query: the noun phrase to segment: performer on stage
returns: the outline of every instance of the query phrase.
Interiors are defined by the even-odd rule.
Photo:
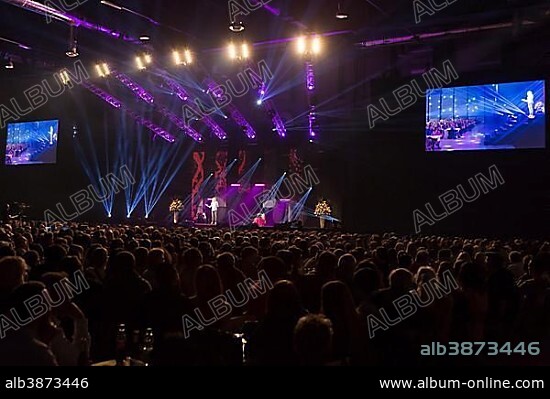
[[[266,226],[266,215],[262,213],[260,215],[259,213],[253,221],[253,224],[260,228],[262,228]]]
[[[534,98],[534,94],[532,91],[528,91],[527,93],[527,97],[526,99],[522,99],[523,102],[526,102],[529,110],[529,114],[528,117],[529,119],[533,119],[535,118],[534,109],[534,102],[535,104]]]
[[[218,221],[218,213],[219,203],[218,199],[215,195],[211,200],[211,204],[206,206],[211,209],[211,224],[213,225],[217,225]]]

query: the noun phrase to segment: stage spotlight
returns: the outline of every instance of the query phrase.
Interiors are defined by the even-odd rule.
[[[62,82],[65,86],[69,85],[70,81],[70,77],[67,71],[68,70],[62,70],[59,74],[60,77]]]
[[[77,45],[77,41],[74,26],[75,25],[71,25],[70,27],[68,51],[65,53],[68,57],[73,58],[78,57],[79,55]]]
[[[242,46],[242,52],[241,54],[243,59],[248,59],[250,54],[249,53],[249,49],[247,44],[245,43],[243,43]]]
[[[321,41],[320,37],[317,36],[312,39],[312,50],[313,54],[320,54],[321,50]]]
[[[107,215],[108,218],[112,218],[112,215],[110,214]]]
[[[139,38],[139,39],[142,43],[149,42],[150,40],[150,36],[148,35],[141,35]]]
[[[143,70],[147,68],[147,64],[148,65],[152,63],[152,56],[149,54],[142,54],[144,55],[137,56],[136,59],[136,66],[139,70]]]
[[[258,99],[257,101],[257,105],[259,105],[259,106],[263,104],[263,100],[262,99]]]
[[[237,54],[236,47],[233,42],[228,45],[228,54],[230,58],[231,59],[235,59],[237,58]]]
[[[116,9],[120,11],[122,10],[122,7],[115,4],[111,2],[103,0],[101,0],[100,3],[110,7]]]
[[[342,20],[348,19],[349,18],[349,14],[343,11],[342,11],[340,2],[339,4],[338,2],[338,10],[336,14],[336,18]]]
[[[96,70],[99,77],[106,77],[110,75],[111,73],[110,69],[107,63],[102,63],[100,64],[96,64]]]
[[[296,49],[299,54],[308,56],[309,55],[316,55],[321,53],[321,37],[316,35],[311,35],[309,36],[302,36],[296,39]]]
[[[236,21],[230,23],[229,28],[231,31],[236,33],[241,32],[245,30],[245,26],[244,26],[243,22],[236,22]]]
[[[302,36],[297,39],[297,49],[298,53],[303,54],[305,54],[307,50],[307,43],[306,38]]]
[[[143,64],[143,61],[140,56],[136,57],[136,65],[139,70],[143,70],[147,67]]]
[[[79,55],[76,42],[73,42],[75,43],[71,46],[70,46],[68,50],[65,54],[70,58],[74,58],[79,56]]]
[[[234,44],[236,43],[231,42],[228,46],[227,50],[229,58],[233,60],[245,60],[249,58],[250,56],[250,49],[248,44],[244,42],[238,46]]]
[[[192,63],[193,61],[193,57],[191,51],[187,49],[185,49],[182,54],[178,51],[177,50],[173,51],[173,55],[174,63],[177,65],[186,65],[186,66]]]
[[[4,68],[7,69],[14,69],[14,65],[11,58],[7,58],[5,65],[4,63]]]

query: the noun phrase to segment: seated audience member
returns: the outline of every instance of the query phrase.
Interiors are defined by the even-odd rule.
[[[508,259],[510,264],[506,267],[512,274],[517,282],[525,273],[524,265],[523,262],[523,258],[520,252],[512,251],[509,255]]]
[[[52,306],[52,324],[56,327],[56,331],[50,341],[50,347],[60,366],[87,366],[89,361],[90,341],[90,335],[88,329],[88,321],[82,310],[72,301],[66,289],[67,275],[63,273],[46,273],[42,277],[52,304],[55,302],[56,306]]]
[[[342,281],[332,281],[325,284],[322,289],[321,308],[321,313],[325,315],[332,323],[333,332],[332,359],[343,364],[351,363],[356,364],[360,362],[364,353],[363,341],[364,337],[358,313],[357,313],[350,290]]]
[[[293,331],[298,320],[306,313],[301,304],[299,294],[295,286],[292,282],[283,280],[276,283],[273,289],[268,293],[267,310],[266,316],[259,324],[255,331],[253,332],[249,342],[251,363],[261,365],[292,365],[297,363],[296,355],[293,349]]]
[[[8,299],[9,307],[12,311],[11,316],[16,312],[18,320],[26,322],[24,326],[12,319],[9,328],[4,329],[6,336],[0,340],[0,367],[56,366],[58,362],[51,350],[50,343],[57,331],[51,322],[51,312],[47,311],[37,317],[28,310],[26,302],[38,296],[44,297],[46,288],[42,283],[31,282],[20,285],[12,291]]]
[[[13,290],[24,283],[28,272],[26,263],[22,258],[13,256],[3,257],[0,261],[0,313],[6,311],[8,298]]]
[[[299,319],[294,330],[294,348],[299,360],[299,364],[305,366],[319,366],[326,365],[330,359],[333,333],[331,323],[329,319],[322,315],[311,314],[303,317]]]

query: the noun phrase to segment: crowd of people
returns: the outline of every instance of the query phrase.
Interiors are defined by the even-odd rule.
[[[462,138],[464,134],[472,129],[476,124],[476,120],[469,118],[456,118],[452,119],[432,120],[427,122],[426,129],[426,136],[439,136],[443,139],[457,139]]]
[[[436,364],[549,364],[550,310],[550,243],[543,240],[470,238],[429,236],[401,236],[394,234],[356,234],[333,231],[230,230],[77,224],[47,228],[43,224],[30,222],[22,225],[6,224],[0,228],[0,365],[80,366],[128,356],[152,365],[413,365]],[[420,354],[421,345],[451,342],[510,342],[512,350],[520,343],[539,342],[542,352],[536,357],[515,352],[489,356],[425,357]],[[414,312],[402,313],[395,300],[411,294],[420,300]],[[430,285],[437,283],[454,289],[428,302]],[[73,295],[61,295],[59,287],[72,287]],[[45,298],[41,311],[37,312],[37,298]],[[245,294],[244,287],[255,290],[256,295]]]

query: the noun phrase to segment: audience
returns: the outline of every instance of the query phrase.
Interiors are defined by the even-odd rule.
[[[355,234],[332,231],[293,231],[204,229],[70,224],[68,228],[47,230],[44,225],[32,223],[18,224],[0,226],[0,311],[2,315],[0,358],[1,365],[83,365],[115,358],[120,342],[115,338],[122,323],[127,337],[124,349],[129,357],[146,357],[141,341],[147,328],[154,334],[152,364],[175,365],[364,365],[420,365],[427,361],[419,356],[419,345],[452,341],[540,342],[547,349],[550,338],[550,243],[536,240],[501,240],[427,236],[401,237],[394,234]],[[415,310],[409,313],[395,306],[400,301],[413,301]],[[39,297],[44,298],[43,308],[30,309],[25,304]],[[550,364],[546,349],[532,364]],[[476,362],[512,361],[504,355],[495,359],[476,358]],[[372,317],[384,323],[373,331]],[[445,285],[452,288],[443,296],[440,291]],[[188,316],[185,331],[181,320]],[[61,285],[69,290],[62,296]],[[79,286],[79,276],[87,283]]]

